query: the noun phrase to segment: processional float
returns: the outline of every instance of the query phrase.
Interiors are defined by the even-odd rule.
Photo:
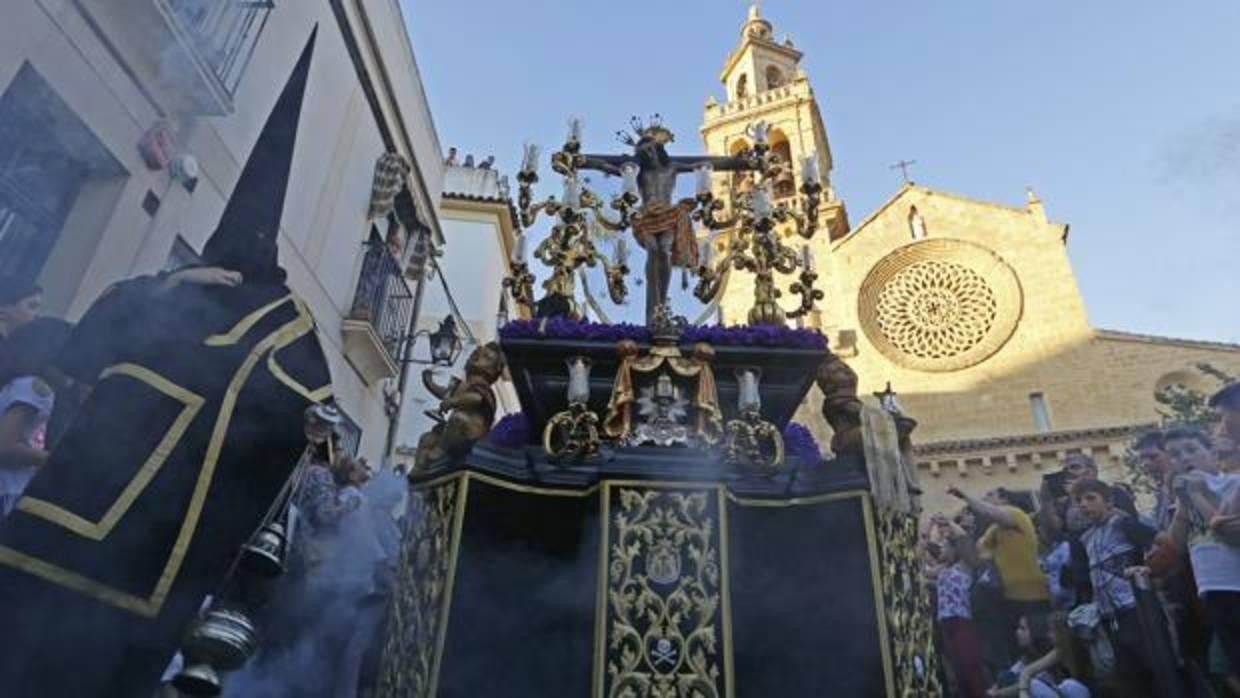
[[[566,143],[550,157],[551,170],[563,180],[561,196],[535,200],[540,148],[527,145],[516,206],[523,226],[504,285],[524,316],[501,327],[499,342],[476,350],[438,413],[447,417],[420,442],[377,695],[383,698],[510,696],[672,697],[938,695],[928,613],[916,557],[916,484],[906,456],[914,421],[901,415],[889,395],[886,410],[861,402],[855,373],[829,350],[821,332],[800,326],[823,298],[810,245],[819,233],[820,175],[813,156],[800,163],[800,195],[777,200],[771,185],[791,177],[791,167],[766,144],[766,124],[750,125],[753,146],[732,157],[670,156],[671,133],[655,117],[620,135],[633,153],[601,156],[582,152],[580,120],[572,120]],[[630,232],[645,251],[646,323],[612,324],[588,285],[591,271],[600,272],[610,302],[624,304],[628,294]],[[754,294],[747,327],[708,326],[731,275],[752,277]],[[833,430],[830,460],[792,417],[815,382],[823,393],[823,415]],[[490,429],[497,404],[489,389],[505,367],[523,408]],[[669,297],[676,270],[706,308],[694,322],[674,314]],[[619,191],[609,197],[592,189],[587,170],[619,177]],[[681,173],[696,176],[696,196],[673,201],[676,178]],[[541,216],[551,223],[531,253],[526,241]],[[547,268],[540,294],[528,254]],[[725,178],[731,183],[728,197],[715,196]]]

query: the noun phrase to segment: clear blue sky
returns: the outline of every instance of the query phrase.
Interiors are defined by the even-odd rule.
[[[1139,0],[1011,2],[874,2],[870,0],[768,0],[762,13],[796,41],[825,116],[836,165],[832,181],[857,223],[898,188],[901,179],[888,165],[900,159],[915,159],[914,177],[919,184],[989,200],[1021,204],[1027,184],[1038,190],[1052,219],[1071,224],[1070,255],[1094,326],[1181,337],[1240,342],[1240,7],[1234,0],[1195,0],[1186,4]],[[505,172],[515,169],[523,140],[538,140],[546,150],[562,142],[568,115],[583,116],[588,149],[618,149],[612,135],[633,114],[660,112],[679,137],[672,153],[701,150],[699,127],[706,95],[723,96],[717,78],[726,54],[736,45],[748,3],[741,0],[527,0],[402,0],[441,141],[480,155],[494,153]]]

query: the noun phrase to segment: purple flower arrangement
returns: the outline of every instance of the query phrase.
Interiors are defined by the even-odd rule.
[[[688,326],[681,337],[681,344],[708,343],[714,346],[753,346],[821,350],[827,348],[827,338],[815,329],[796,329],[783,326],[713,326]],[[560,318],[511,321],[500,328],[499,335],[503,340],[529,339],[549,339],[612,342],[627,340],[646,342],[651,339],[649,330],[644,326],[626,323],[612,324],[597,323]]]
[[[554,318],[525,320],[521,319],[511,321],[499,328],[499,335],[503,340],[526,339],[552,339],[586,341],[615,342],[626,339],[641,342],[650,341],[650,332],[645,326],[627,323],[611,324],[597,323],[556,317]]]
[[[520,448],[528,442],[530,435],[530,422],[524,412],[516,412],[504,416],[493,426],[488,436],[489,441],[497,446],[505,448]]]
[[[788,457],[795,458],[808,465],[817,465],[824,460],[818,443],[810,430],[802,424],[795,422],[788,422],[783,431],[783,437],[785,445],[785,452]]]
[[[796,422],[788,422],[783,431],[786,455],[808,465],[816,465],[822,462],[823,458],[818,442],[808,428]],[[487,437],[493,445],[503,448],[520,448],[528,443],[530,436],[530,422],[524,411],[503,416],[493,427]]]
[[[783,326],[753,325],[727,326],[712,325],[708,326],[689,326],[681,336],[681,342],[689,344],[704,342],[717,346],[762,346],[821,350],[827,347],[827,338],[819,330],[790,328]]]

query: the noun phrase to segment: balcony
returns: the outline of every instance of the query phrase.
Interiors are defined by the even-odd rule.
[[[396,377],[398,372],[414,307],[413,295],[403,277],[399,263],[382,243],[372,241],[367,244],[354,301],[349,316],[341,323],[345,356],[368,384],[373,384],[383,379]]]
[[[233,110],[233,97],[273,8],[275,0],[95,0],[78,4],[143,88],[168,112],[207,115],[225,115]]]

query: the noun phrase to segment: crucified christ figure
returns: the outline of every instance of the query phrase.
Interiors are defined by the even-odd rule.
[[[610,155],[586,154],[580,168],[621,176],[624,165],[634,163],[638,168],[638,188],[641,198],[641,206],[633,221],[634,236],[647,252],[645,272],[646,288],[646,318],[649,323],[658,307],[667,303],[673,267],[697,268],[698,257],[690,216],[695,204],[694,199],[685,199],[673,204],[672,197],[678,175],[708,165],[716,171],[733,171],[756,170],[757,166],[743,157],[697,156],[669,156],[665,145],[673,140],[673,135],[668,129],[656,124],[642,128],[636,128],[638,139],[625,135],[625,141],[634,147],[633,155]]]

